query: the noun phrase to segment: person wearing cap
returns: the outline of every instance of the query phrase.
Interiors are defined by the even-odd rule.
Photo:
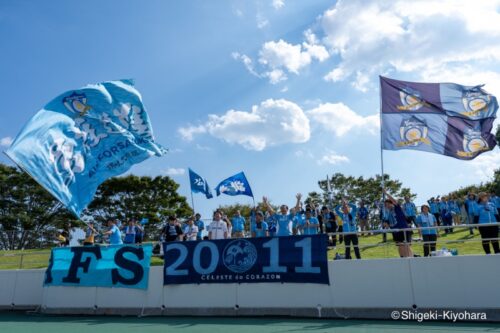
[[[480,193],[478,202],[477,207],[479,230],[481,236],[483,248],[486,254],[490,254],[490,242],[495,254],[500,253],[500,250],[498,238],[499,229],[498,225],[494,225],[482,226],[481,225],[494,223],[498,222],[498,217],[496,214],[497,211],[495,206],[489,201],[489,195],[486,193]]]
[[[264,214],[260,211],[254,212],[252,211],[253,216],[255,219],[251,225],[251,233],[252,237],[267,237],[269,236],[268,231],[268,226],[266,222],[264,220]]]
[[[172,215],[168,217],[168,221],[164,228],[163,228],[161,233],[162,237],[165,242],[182,241],[183,237],[183,232],[180,226],[177,222],[177,217]]]
[[[83,244],[85,246],[91,246],[95,244],[94,240],[95,236],[97,233],[96,229],[94,227],[94,223],[93,221],[89,221],[87,225],[87,228],[85,232],[85,238]]]
[[[343,224],[343,228],[345,249],[345,259],[351,259],[351,242],[354,249],[355,255],[357,259],[361,259],[360,251],[358,246],[359,240],[357,234],[357,223],[356,219],[357,213],[357,208],[355,204],[351,203],[347,203],[347,200],[343,200],[342,205],[338,205],[335,209],[336,215],[342,219]]]
[[[424,244],[423,243],[424,256],[430,256],[431,252],[436,250],[436,243],[438,234],[437,229],[433,228],[434,229],[419,229],[419,232],[423,240]],[[418,227],[423,228],[429,228],[436,227],[437,223],[434,215],[430,213],[430,209],[429,206],[424,204],[421,208],[421,214],[418,215],[415,222]]]

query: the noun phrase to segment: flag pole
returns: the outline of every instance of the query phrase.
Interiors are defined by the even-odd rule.
[[[379,84],[380,106],[379,110],[380,120],[380,149],[381,171],[381,176],[382,198],[384,202],[385,200],[385,194],[384,192],[385,188],[384,169],[383,148],[383,136],[382,115],[382,78],[383,77],[379,76]]]

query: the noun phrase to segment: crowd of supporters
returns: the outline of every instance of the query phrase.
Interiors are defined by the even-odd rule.
[[[278,236],[328,234],[329,247],[335,248],[340,244],[344,243],[346,259],[351,259],[352,253],[360,260],[359,237],[371,234],[382,233],[383,241],[390,232],[402,258],[414,256],[411,246],[412,238],[417,232],[423,243],[424,256],[429,256],[436,248],[437,239],[440,233],[436,226],[444,226],[444,234],[453,233],[453,226],[464,224],[470,225],[469,231],[472,235],[476,227],[480,232],[483,248],[486,254],[491,253],[490,244],[494,253],[500,253],[498,238],[499,226],[490,224],[500,221],[500,197],[489,193],[471,194],[462,199],[451,196],[430,198],[427,203],[417,207],[409,197],[397,200],[385,191],[382,201],[370,203],[363,202],[351,202],[346,199],[327,206],[303,204],[301,194],[296,195],[295,205],[290,209],[285,203],[276,211],[269,203],[267,197],[263,197],[263,209],[252,209],[249,218],[244,218],[238,210],[233,216],[227,216],[222,210],[216,210],[211,218],[209,223],[198,214],[182,222],[174,216],[169,216],[161,232],[160,241],[190,241],[206,239],[219,239],[253,237],[271,237]],[[108,230],[99,234],[92,223],[88,224],[83,245],[93,245],[95,235],[105,236],[111,244],[141,244],[144,233],[143,227],[133,219],[123,226],[116,220],[108,220]]]

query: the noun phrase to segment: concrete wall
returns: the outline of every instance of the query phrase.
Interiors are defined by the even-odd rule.
[[[485,256],[468,256],[398,259],[362,260],[342,260],[329,262],[330,285],[282,283],[174,285],[163,287],[162,267],[152,267],[149,277],[149,289],[145,291],[129,289],[80,287],[42,287],[44,270],[0,270],[0,308],[38,308],[45,313],[164,315],[287,315],[334,317],[388,318],[391,310],[416,308],[425,309],[480,309],[488,312],[490,320],[500,319],[500,255]]]

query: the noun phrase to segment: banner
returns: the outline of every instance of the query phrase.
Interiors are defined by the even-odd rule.
[[[452,83],[421,83],[401,81],[380,77],[381,83],[382,125],[382,148],[388,150],[410,149],[430,152],[450,156],[458,159],[469,160],[474,158],[482,153],[493,149],[496,145],[495,137],[491,132],[496,115],[498,105],[496,97],[483,90],[481,86],[464,86]]]
[[[329,284],[327,257],[327,235],[315,235],[311,236],[267,237],[259,238],[231,239],[206,241],[168,242],[163,243],[164,251],[164,284],[239,283],[284,282]]]
[[[134,87],[132,82],[124,80],[106,82],[85,87],[81,89],[65,92],[48,103],[29,121],[18,135],[6,153],[11,159],[78,217],[92,199],[98,186],[106,179],[126,172],[133,165],[141,162],[154,155],[161,156],[165,153],[164,149],[155,143],[149,118],[143,106],[141,95]]]
[[[147,289],[148,285],[150,261],[152,253],[152,244],[145,244],[141,246],[129,245],[107,246],[108,247],[93,246],[63,247],[52,249],[49,265],[45,274],[44,286],[71,286],[94,287],[113,287],[126,288]]]

